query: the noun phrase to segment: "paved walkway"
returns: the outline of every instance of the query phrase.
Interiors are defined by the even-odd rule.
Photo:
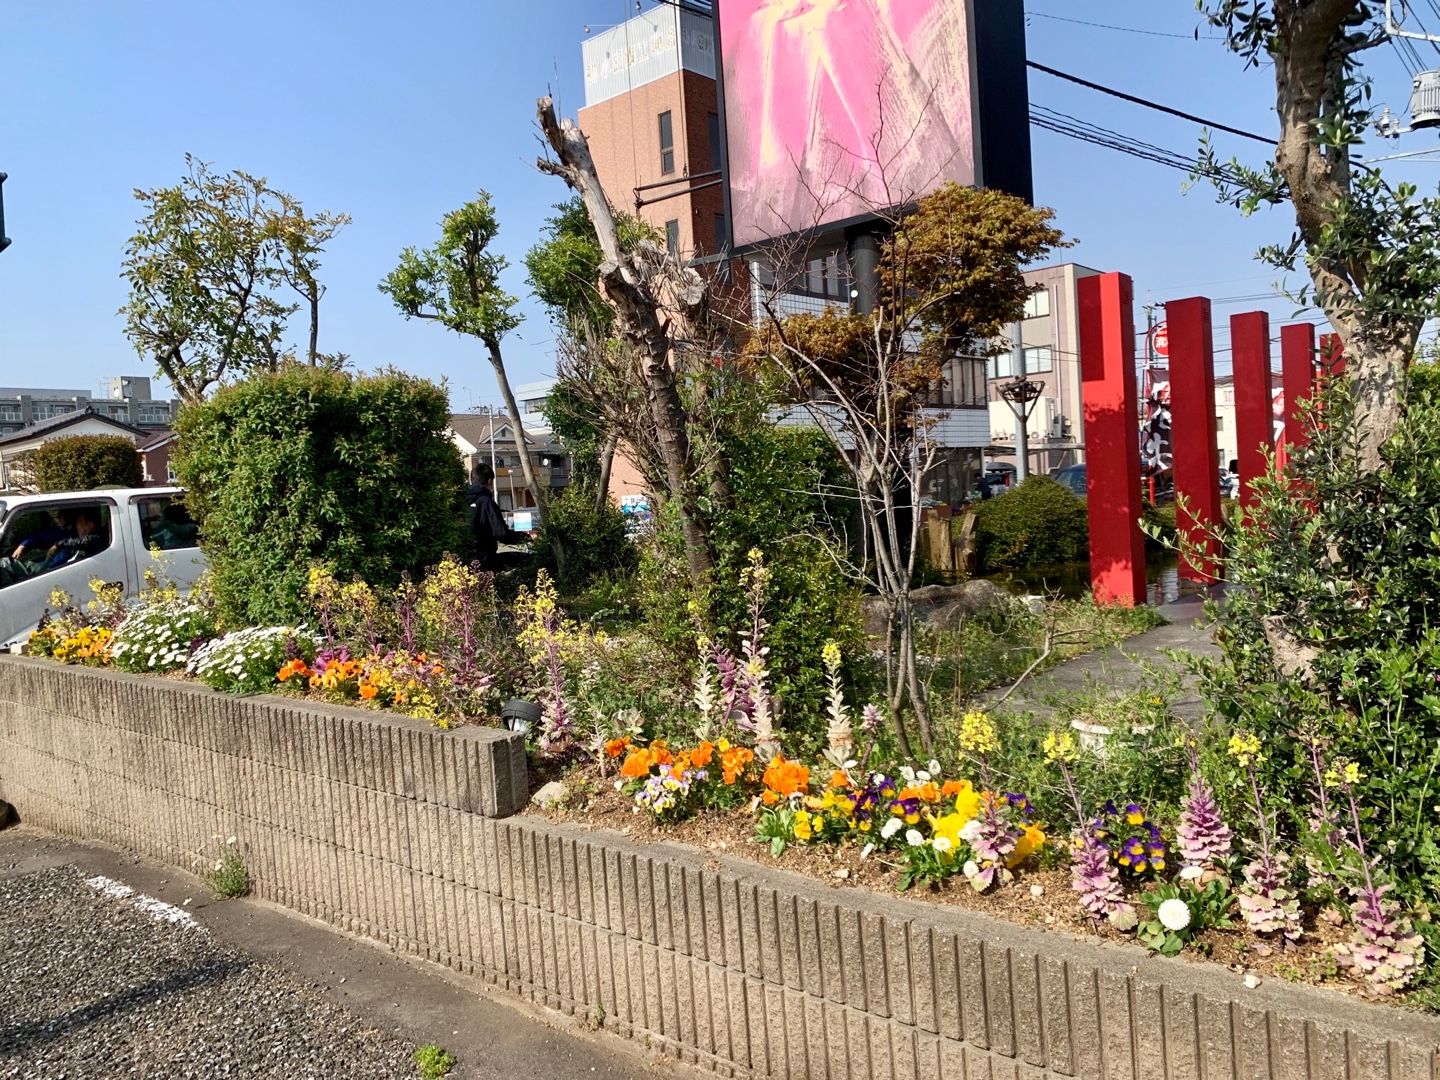
[[[437,1043],[457,1057],[456,1080],[652,1080],[655,1076],[698,1077],[698,1073],[673,1061],[654,1058],[613,1036],[591,1034],[563,1020],[491,994],[437,966],[409,960],[271,904],[247,899],[216,902],[193,876],[103,845],[72,842],[24,825],[0,831],[0,897],[40,896],[43,901],[0,908],[0,1076],[105,1080],[120,1075],[147,1078],[230,1076],[269,1077],[415,1077],[409,1055],[418,1044]],[[193,917],[201,930],[156,921],[129,898],[104,896],[83,883],[99,874]],[[65,950],[66,935],[93,938],[96,920],[78,917],[104,906],[112,929],[101,946]],[[145,972],[147,948],[157,962],[185,950],[188,963]],[[257,1001],[238,1013],[229,1006],[239,984]],[[118,950],[127,966],[118,972],[105,958]],[[304,1068],[311,1054],[319,1071]],[[211,1037],[230,1023],[226,1038]]]
[[[1061,694],[1107,689],[1121,695],[1141,688],[1147,677],[1147,666],[1176,670],[1179,666],[1165,653],[1171,649],[1203,656],[1220,655],[1202,613],[1203,597],[1187,596],[1157,609],[1168,624],[1129,638],[1117,645],[1081,655],[1027,681],[1004,702],[1004,709],[1047,714],[1055,710],[1051,698]],[[1172,705],[1175,714],[1189,718],[1199,718],[1204,708],[1193,677],[1185,676],[1182,694]],[[1004,687],[988,693],[986,700],[993,704],[1004,694]]]

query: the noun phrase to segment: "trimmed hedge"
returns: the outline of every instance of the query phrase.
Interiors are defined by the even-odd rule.
[[[1088,523],[1086,502],[1051,477],[1032,474],[1010,492],[981,503],[977,510],[977,554],[982,571],[1014,570],[1088,559]]]
[[[34,484],[39,492],[91,490],[100,486],[139,487],[143,481],[143,471],[141,459],[133,441],[125,436],[111,435],[81,435],[54,439],[40,445],[28,457]]]
[[[174,470],[189,493],[187,504],[201,527],[221,618],[232,624],[269,625],[303,618],[302,592],[311,562],[327,560],[343,580],[355,577],[377,586],[394,585],[405,571],[416,572],[466,543],[464,469],[447,433],[449,406],[446,391],[433,383],[394,371],[364,376],[299,366],[252,376],[180,412]]]

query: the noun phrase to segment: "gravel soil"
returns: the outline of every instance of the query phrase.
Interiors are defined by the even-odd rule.
[[[0,1078],[94,1078],[317,1077],[374,1080],[416,1076],[409,1044],[371,1029],[294,978],[222,944],[176,909],[149,910],[134,896],[105,895],[71,865],[0,880]]]

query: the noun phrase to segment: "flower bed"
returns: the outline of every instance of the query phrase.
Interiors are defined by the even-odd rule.
[[[1434,1076],[1440,1022],[1269,980],[1252,989],[1227,972],[1005,923],[939,904],[828,886],[730,857],[729,851],[637,842],[604,828],[583,829],[526,816],[497,820],[514,803],[490,782],[505,777],[504,761],[524,769],[516,737],[471,726],[445,733],[421,722],[273,697],[235,698],[191,684],[0,656],[0,792],[33,824],[143,850],[181,868],[216,835],[235,836],[257,895],[437,962],[722,1075],[789,1079],[888,1076],[901,1080],[1134,1076],[1403,1080]],[[1028,902],[1027,880],[1064,880],[1064,870],[1020,868],[1010,890],[953,890],[997,907]],[[671,827],[676,836],[738,812],[704,811]],[[788,855],[857,850],[798,843]]]
[[[739,583],[749,595],[750,621],[736,648],[701,635],[691,669],[657,713],[617,707],[600,691],[615,643],[566,617],[545,578],[511,605],[516,633],[503,634],[492,579],[450,559],[387,596],[315,569],[308,588],[317,627],[247,628],[216,636],[202,605],[161,594],[133,611],[102,595],[83,613],[71,604],[32,639],[58,660],[162,672],[176,666],[214,688],[245,693],[272,691],[404,712],[442,727],[493,720],[503,689],[538,698],[542,716],[531,736],[532,750],[545,769],[572,776],[571,788],[611,783],[635,812],[668,829],[697,814],[730,814],[781,859],[797,849],[853,850],[857,861],[885,868],[898,889],[1002,895],[1040,884],[1047,914],[1063,925],[1065,898],[1089,931],[1128,935],[1158,954],[1219,951],[1238,964],[1312,980],[1347,980],[1376,997],[1414,992],[1425,1005],[1436,999],[1426,977],[1426,916],[1397,905],[1382,856],[1368,847],[1362,771],[1317,739],[1307,745],[1314,804],[1302,829],[1263,790],[1267,748],[1247,730],[1184,726],[1153,696],[1133,730],[1146,733],[1142,753],[1125,760],[1107,740],[1085,751],[1069,729],[962,708],[944,720],[940,738],[925,733],[945,757],[907,763],[883,708],[853,701],[841,678],[843,656],[832,642],[817,657],[828,691],[823,725],[795,726],[771,687],[764,610],[768,576],[757,552]],[[1141,774],[1178,755],[1179,766],[1143,785]],[[1044,870],[1049,884],[1024,879]]]

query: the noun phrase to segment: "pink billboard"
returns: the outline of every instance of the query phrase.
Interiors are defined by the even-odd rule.
[[[976,177],[973,97],[967,0],[719,0],[718,13],[725,100],[733,239],[737,247],[864,216],[922,195],[947,180],[973,185]]]

